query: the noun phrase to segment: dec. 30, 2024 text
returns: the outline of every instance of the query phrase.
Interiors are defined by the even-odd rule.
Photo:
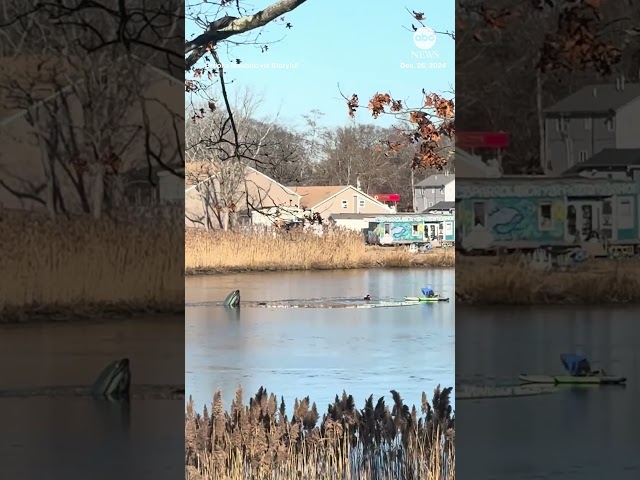
[[[400,69],[439,69],[446,68],[446,63],[438,62],[420,62],[412,63],[400,62]]]

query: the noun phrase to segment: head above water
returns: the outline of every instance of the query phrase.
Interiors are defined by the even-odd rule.
[[[125,399],[129,398],[131,377],[129,358],[124,358],[110,363],[100,374],[94,383],[91,390],[93,395],[97,397],[101,397],[117,399]]]
[[[370,294],[367,294],[364,298],[364,300],[369,300],[371,299]]]
[[[226,297],[224,301],[224,305],[225,307],[236,308],[240,306],[240,291],[238,290],[234,290]]]

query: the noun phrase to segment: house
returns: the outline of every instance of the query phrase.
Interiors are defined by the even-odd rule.
[[[563,173],[563,176],[572,176],[579,175],[591,178],[605,178],[623,180],[640,180],[640,148],[634,149],[607,149],[602,150],[586,161],[575,165]]]
[[[185,225],[189,227],[220,228],[225,229],[235,224],[246,223],[257,225],[271,225],[279,221],[295,221],[303,218],[303,210],[300,205],[302,196],[252,167],[236,162],[226,162],[222,166],[207,162],[188,162],[186,166],[185,185]]]
[[[185,87],[183,81],[141,60],[140,80],[145,98],[144,102],[147,118],[142,115],[140,105],[124,107],[128,128],[126,134],[129,139],[123,151],[112,157],[105,156],[105,161],[115,160],[108,165],[119,165],[106,169],[104,182],[94,176],[82,158],[76,157],[63,161],[71,152],[61,152],[55,178],[56,194],[52,193],[54,184],[49,169],[47,136],[51,144],[74,128],[79,136],[85,131],[81,128],[86,119],[79,99],[73,89],[82,85],[81,79],[62,88],[58,87],[78,73],[67,63],[48,56],[42,57],[33,56],[0,63],[0,208],[41,211],[57,211],[63,205],[66,213],[80,213],[100,206],[107,193],[100,196],[103,186],[111,182],[118,183],[121,199],[131,206],[151,206],[159,201],[159,174],[165,168],[153,159],[150,170],[143,132],[146,125],[152,135],[148,142],[159,161],[175,170],[181,168],[184,148],[183,136],[176,133],[184,127],[184,100],[177,92]],[[20,98],[12,97],[11,89],[17,80],[29,91]],[[67,113],[57,113],[62,105],[69,108]],[[34,123],[41,127],[33,126],[29,120],[28,115],[32,115]],[[63,125],[58,130],[54,129],[57,124]],[[81,171],[83,180],[77,181]]]
[[[328,221],[331,226],[348,229],[359,232],[363,232],[368,228],[369,224],[373,221],[377,214],[367,214],[345,213],[335,213],[328,216]]]
[[[640,148],[640,83],[626,85],[624,78],[618,78],[615,83],[593,85],[587,86],[570,95],[544,111],[545,125],[545,143],[547,162],[553,175],[559,175],[594,156],[605,149],[619,149]]]
[[[455,217],[451,214],[442,215],[424,214],[395,214],[393,215],[377,216],[370,223],[367,233],[367,242],[371,244],[386,245],[397,245],[432,242],[453,244],[455,240]]]
[[[638,225],[639,219],[638,198],[640,183],[599,178],[532,176],[504,176],[499,179],[484,179],[468,180],[457,187],[456,221],[463,244],[470,238],[483,244],[482,249],[506,248],[513,249],[533,249],[545,246],[561,246],[581,244],[595,238],[605,240],[610,244],[635,245],[638,241]]]
[[[184,204],[185,198],[185,193],[184,189],[185,185],[185,180],[184,175],[186,169],[182,168],[175,171],[182,175],[176,175],[172,172],[165,170],[158,173],[158,192],[159,202],[163,204],[173,203],[180,204]]]
[[[455,201],[441,201],[421,212],[423,214],[455,214]]]
[[[444,201],[450,202],[455,200],[455,175],[445,172],[442,174],[435,174],[428,177],[415,185],[414,190],[414,204],[416,211],[421,212],[438,203]]]
[[[479,155],[474,155],[456,146],[454,161],[455,163],[455,173],[458,178],[495,178],[501,175],[500,169],[497,160],[491,165],[485,163]]]
[[[342,186],[293,186],[289,188],[301,197],[301,202],[300,206],[305,210],[320,214],[321,218],[327,218],[332,215],[341,213],[364,214],[388,214],[392,212],[391,208],[356,188],[350,185]]]

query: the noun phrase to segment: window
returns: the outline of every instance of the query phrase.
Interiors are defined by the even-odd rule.
[[[585,122],[584,120],[585,125],[585,129],[587,130],[591,130],[592,128],[592,118],[585,118]]]
[[[385,223],[384,226],[384,231],[385,235],[389,235],[391,230],[391,227],[389,223]]]
[[[444,231],[446,236],[450,236],[453,235],[453,226],[452,222],[446,222]]]
[[[346,200],[342,200],[341,203],[343,209],[349,208],[348,207],[348,201]]]
[[[416,223],[412,224],[412,236],[417,236],[419,231],[418,226],[418,224],[414,224]]]
[[[631,200],[627,198],[620,198],[618,201],[617,217],[618,219],[618,228],[622,229],[626,229],[633,228],[634,223],[633,220],[633,210]]]
[[[601,233],[602,237],[610,239],[614,238],[613,237],[613,207],[612,203],[610,199],[605,199],[607,200],[603,200],[602,209],[602,220]]]
[[[547,231],[552,229],[553,225],[552,216],[552,208],[551,203],[546,202],[539,205],[538,214],[538,218],[539,230],[543,231]]]
[[[435,188],[432,188],[432,192],[430,193],[435,194]]]
[[[607,130],[610,132],[613,132],[615,128],[614,121],[613,117],[609,119],[608,118],[606,122],[607,126]]]
[[[576,208],[573,204],[567,207],[567,232],[570,237],[575,237],[577,232],[576,219]]]
[[[474,223],[474,227],[486,227],[486,209],[485,202],[473,202]]]
[[[588,152],[585,150],[583,150],[579,152],[579,162],[584,162],[586,161],[588,157]]]
[[[428,202],[428,207],[431,207],[435,204],[433,202]]]
[[[580,239],[587,241],[591,239],[593,235],[593,231],[594,227],[593,222],[593,206],[589,204],[581,206],[581,215],[582,221],[580,227]]]
[[[359,207],[363,208],[364,206],[365,208],[365,200],[363,198],[359,198],[358,203]]]

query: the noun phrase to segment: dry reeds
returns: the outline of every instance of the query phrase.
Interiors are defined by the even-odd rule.
[[[427,254],[412,254],[404,248],[366,246],[361,234],[350,230],[336,229],[322,236],[303,232],[285,232],[276,234],[209,231],[189,228],[186,232],[185,243],[185,268],[187,274],[280,270],[321,270],[383,267],[390,268],[425,267],[454,267],[455,255],[453,249],[437,250]]]
[[[244,406],[242,390],[239,386],[229,411],[224,411],[220,390],[215,394],[210,413],[206,407],[202,414],[195,413],[192,398],[187,405],[185,420],[185,467],[187,480],[264,480],[268,479],[289,480],[392,480],[424,479],[429,480],[453,480],[455,476],[455,420],[450,403],[451,388],[435,389],[431,405],[423,392],[420,415],[415,407],[406,406],[397,392],[392,391],[393,404],[388,406],[382,397],[375,403],[371,395],[366,401],[363,409],[357,410],[353,397],[344,393],[335,399],[321,419],[315,404],[307,397],[295,403],[291,417],[287,415],[283,398],[278,405],[277,397],[262,389]]]
[[[572,271],[545,271],[537,270],[525,261],[522,256],[513,255],[504,258],[462,257],[457,259],[456,278],[456,302],[469,304],[506,305],[559,304],[595,304],[640,302],[640,263],[636,260],[591,260]]]
[[[61,218],[54,220],[35,214],[1,212],[0,217],[0,270],[4,272],[0,279],[0,317],[3,321],[22,320],[24,315],[41,315],[102,311],[111,312],[181,310],[184,304],[183,219],[178,223],[174,215],[151,215],[125,219],[104,218],[97,221],[87,217]]]

